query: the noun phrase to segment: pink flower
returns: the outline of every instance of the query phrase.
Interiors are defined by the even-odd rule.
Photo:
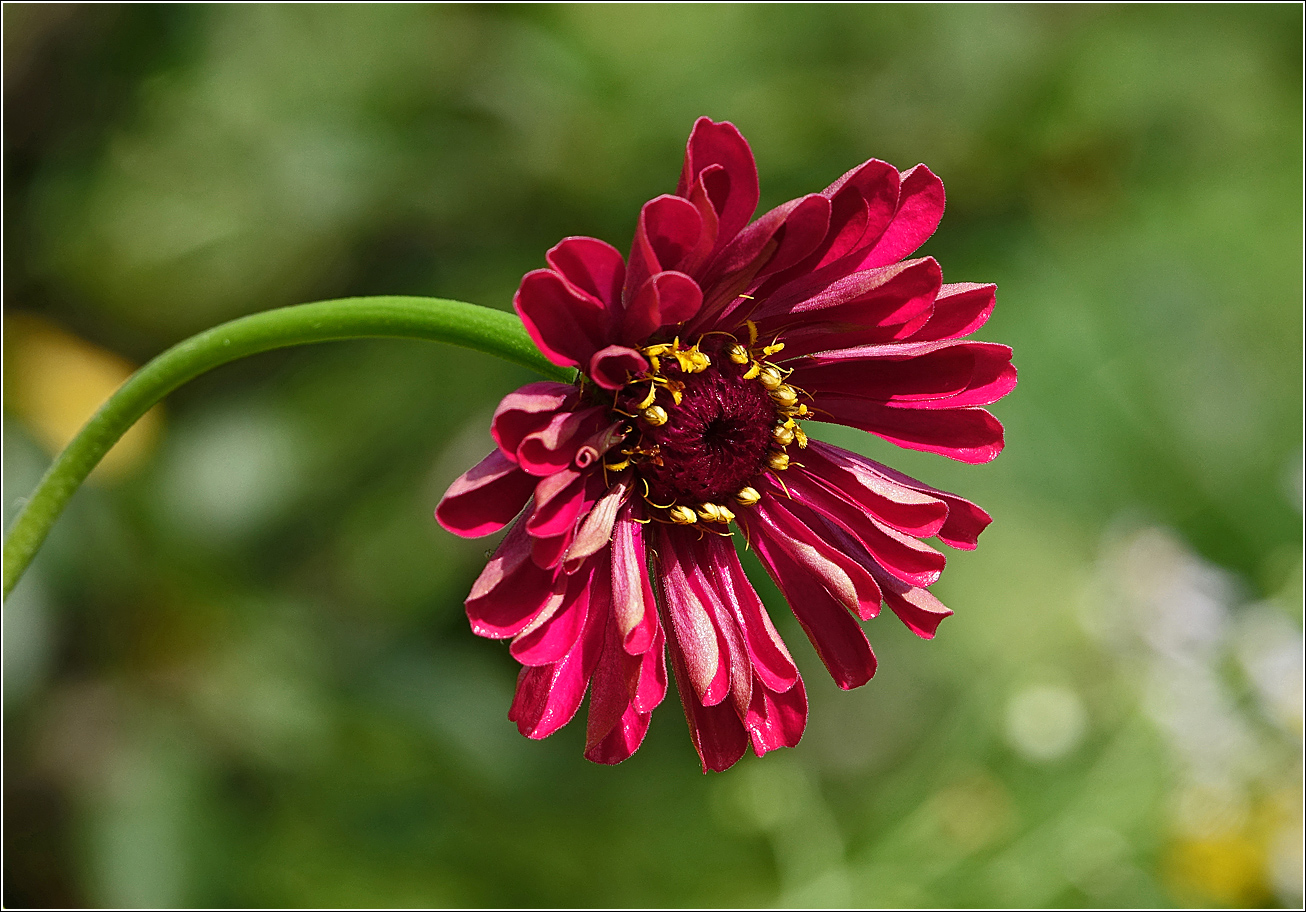
[[[435,512],[443,527],[461,536],[483,536],[513,524],[465,602],[472,629],[480,636],[510,639],[510,653],[524,665],[509,716],[527,737],[544,738],[571,720],[589,688],[586,757],[617,764],[636,751],[667,688],[666,651],[703,769],[725,770],[751,745],[758,755],[800,741],[808,704],[799,671],[742,568],[734,544],[742,537],[778,585],[836,683],[847,690],[867,682],[877,662],[859,621],[874,618],[884,602],[917,635],[929,639],[950,611],[928,592],[946,561],[924,538],[971,550],[991,517],[975,505],[858,455],[806,438],[805,421],[835,421],[900,445],[978,464],[993,459],[1003,447],[1003,428],[985,408],[1016,385],[1008,346],[960,339],[983,325],[994,306],[994,285],[943,283],[934,258],[905,259],[934,232],[944,209],[944,186],[923,164],[904,172],[872,159],[821,191],[787,203],[750,222],[759,198],[755,161],[736,127],[701,117],[693,127],[677,192],[648,201],[641,211],[628,263],[610,244],[589,237],[567,237],[545,255],[549,267],[526,274],[513,303],[532,338],[553,363],[580,369],[576,383],[535,382],[503,398],[492,423],[497,449],[452,485]]]

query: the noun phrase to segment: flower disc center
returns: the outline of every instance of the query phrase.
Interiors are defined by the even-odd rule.
[[[758,382],[742,379],[746,368],[723,357],[713,357],[711,366],[699,373],[669,372],[669,376],[682,385],[680,404],[666,408],[667,421],[658,427],[639,422],[643,440],[639,447],[652,456],[638,464],[638,470],[649,485],[649,499],[660,504],[721,503],[754,479],[762,469],[771,443],[771,430],[776,422],[775,406],[765,389]],[[639,394],[632,390],[621,399],[638,400]],[[628,402],[618,407],[631,408]]]

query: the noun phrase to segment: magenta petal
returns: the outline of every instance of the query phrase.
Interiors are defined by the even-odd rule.
[[[886,580],[884,586],[885,599],[890,608],[906,626],[923,639],[932,639],[941,621],[954,613],[924,588],[907,586],[892,580]]]
[[[911,335],[911,341],[929,341],[963,337],[980,328],[987,320],[995,305],[996,286],[992,284],[959,283],[943,285],[934,303],[933,311],[928,321]]]
[[[514,306],[532,340],[553,363],[563,366],[578,367],[587,364],[591,356],[610,342],[610,316],[607,306],[597,299],[581,292],[552,270],[538,270],[525,275],[514,299]]]
[[[535,616],[514,638],[510,646],[510,654],[524,665],[535,666],[552,664],[562,659],[571,649],[579,637],[591,609],[597,610],[598,606],[590,606],[591,593],[589,587],[594,575],[594,567],[568,578],[563,599],[550,601],[546,610]]]
[[[704,707],[690,681],[692,677],[675,637],[671,637],[670,645],[677,687],[689,727],[692,742],[701,759],[703,771],[725,771],[742,757],[749,743],[748,733],[730,701]]]
[[[983,408],[931,409],[906,408],[845,396],[824,395],[817,400],[821,419],[862,429],[903,447],[941,454],[965,463],[976,464],[989,462],[1001,452],[1004,443],[1002,425]]]
[[[519,676],[516,693],[508,715],[523,735],[536,739],[547,737],[569,722],[578,709],[601,652],[607,616],[606,605],[600,611],[596,604],[582,635],[564,658],[554,664],[524,668]],[[595,603],[604,600],[604,594],[600,591],[591,595],[591,601]]]
[[[798,744],[804,732],[808,706],[804,683],[798,678],[794,686],[782,693],[777,693],[763,686],[753,687],[752,701],[745,718],[745,723],[755,754],[760,757],[768,751],[784,747],[792,747]]]
[[[624,648],[632,654],[641,654],[648,648],[657,625],[657,613],[650,581],[643,535],[642,510],[636,501],[627,506],[613,528],[611,563],[612,591],[612,604],[615,622],[623,638]]]
[[[501,450],[511,459],[515,460],[518,447],[524,437],[545,427],[559,411],[566,410],[575,399],[576,388],[570,385],[544,381],[527,385],[505,396],[495,411],[491,426],[491,434]]]
[[[580,472],[566,469],[540,479],[535,489],[535,508],[526,521],[526,530],[537,538],[553,537],[574,528],[585,500],[586,477]]]
[[[609,622],[602,655],[592,679],[585,756],[592,761],[613,764],[628,758],[639,746],[648,728],[652,709],[665,696],[666,682],[662,643],[659,638],[656,655],[632,656],[623,648],[620,632]],[[645,679],[656,675],[660,668],[660,690],[654,695]]]
[[[662,568],[663,606],[671,622],[671,637],[683,655],[690,683],[699,702],[710,707],[724,700],[729,692],[730,681],[728,656],[724,654],[716,627],[698,592],[689,584],[694,568],[694,556],[681,554],[676,541],[685,535],[665,532],[660,537],[659,552],[664,562]]]
[[[446,530],[464,537],[480,537],[500,530],[522,511],[534,487],[534,479],[496,449],[475,466],[453,482],[436,508],[435,517]]]
[[[707,564],[720,587],[721,600],[734,611],[739,628],[743,631],[753,668],[764,686],[775,692],[786,692],[798,679],[799,673],[787,648],[743,570],[732,544],[726,539],[711,537],[704,542],[708,550]]]
[[[537,566],[530,558],[530,540],[524,529],[524,523],[519,522],[511,528],[474,584],[464,604],[473,632],[482,637],[501,639],[515,636],[534,618],[546,609],[551,612],[557,608],[549,603],[563,599],[566,580],[557,581],[554,574]]]
[[[892,220],[876,244],[864,257],[858,267],[863,269],[886,265],[900,260],[914,252],[933,234],[942,218],[945,206],[945,195],[942,182],[923,164],[902,173],[898,204]]]
[[[611,317],[615,317],[620,308],[620,294],[625,278],[625,264],[619,251],[605,242],[591,237],[567,237],[547,252],[546,259],[552,269],[574,287],[605,305]]]
[[[821,584],[787,555],[783,542],[776,542],[764,536],[758,524],[741,517],[757,554],[770,575],[780,589],[835,682],[843,689],[850,689],[866,683],[875,674],[876,664],[874,654],[862,629],[841,603],[832,597]]]
[[[718,216],[717,250],[723,248],[747,225],[756,209],[760,194],[755,161],[747,142],[734,125],[728,122],[715,123],[706,117],[700,117],[695,124],[687,144],[685,160],[677,190],[677,196],[687,197],[703,172],[715,165],[721,165],[723,179],[706,181],[711,202]]]
[[[848,462],[860,464],[860,472],[878,475],[906,488],[913,489],[923,494],[943,501],[948,507],[947,519],[937,533],[940,539],[951,546],[967,550],[976,549],[978,537],[991,522],[992,518],[987,512],[973,503],[956,495],[927,485],[903,473],[866,458],[839,450]],[[822,453],[838,449],[813,441],[809,449],[819,447]]]
[[[611,390],[617,390],[627,383],[633,376],[647,371],[649,367],[647,360],[638,352],[628,347],[619,345],[610,345],[595,353],[589,362],[588,375],[598,386]]]

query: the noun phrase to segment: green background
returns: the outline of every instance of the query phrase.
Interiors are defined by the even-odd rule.
[[[979,337],[1014,346],[1020,386],[992,409],[1007,427],[1007,450],[990,466],[964,466],[837,428],[822,435],[980,503],[996,517],[974,553],[953,553],[936,593],[957,612],[932,643],[917,640],[888,615],[867,624],[881,671],[860,691],[838,691],[760,571],[753,575],[806,675],[812,713],[801,745],[704,777],[673,694],[658,711],[642,750],[613,769],[584,761],[581,723],[537,744],[505,720],[516,668],[502,644],[473,637],[460,607],[489,544],[454,539],[430,519],[444,486],[488,451],[492,408],[531,375],[483,356],[415,341],[348,342],[258,356],[207,375],[169,398],[162,433],[133,471],[82,490],[4,610],[5,905],[1253,905],[1301,903],[1302,17],[1300,6],[47,6],[5,4],[4,313],[38,317],[136,363],[219,321],[280,305],[354,294],[429,294],[507,308],[519,280],[561,236],[591,234],[626,249],[640,204],[675,187],[688,130],[699,114],[736,123],[757,156],[764,209],[821,187],[866,158],[930,166],[949,191],[943,226],[926,245],[950,281],[997,282],[999,306]],[[4,452],[6,524],[50,457],[7,395]]]

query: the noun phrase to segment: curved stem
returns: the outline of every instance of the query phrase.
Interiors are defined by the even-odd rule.
[[[72,495],[117,440],[154,404],[183,383],[213,368],[242,357],[269,350],[317,342],[365,337],[419,338],[463,346],[502,357],[564,382],[571,380],[575,372],[552,364],[538,351],[515,315],[457,301],[420,297],[388,296],[340,299],[276,309],[233,320],[180,342],[143,366],[114,393],[49,467],[11,528],[3,547],[3,592],[6,597],[26,569]]]

